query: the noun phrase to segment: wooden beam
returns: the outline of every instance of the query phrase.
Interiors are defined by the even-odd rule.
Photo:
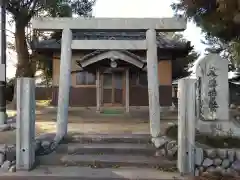
[[[99,69],[97,69],[96,74],[96,103],[97,107],[96,105],[96,111],[99,112],[100,112],[101,108],[100,110],[101,106],[101,94],[100,96],[101,92],[100,77],[100,73]]]
[[[85,67],[91,64],[95,63],[104,59],[109,59],[114,58],[119,59],[123,61],[127,62],[137,67],[142,68],[144,66],[144,62],[141,61],[137,59],[135,59],[123,53],[116,51],[107,51],[109,52],[105,52],[101,54],[95,56],[86,60],[80,61],[79,60],[79,64],[80,62],[82,67]]]
[[[153,29],[164,32],[169,32],[182,31],[186,29],[186,19],[184,18],[172,17],[174,18],[82,18],[33,18],[32,23],[34,29],[49,30],[59,30],[67,28],[73,29],[84,30],[89,30],[108,31],[115,30],[113,31],[120,30],[135,30],[141,31],[149,29]]]
[[[112,50],[146,50],[146,41],[144,40],[73,40],[72,42],[72,46],[71,46],[73,50],[97,50],[101,49]]]
[[[126,82],[125,87],[125,99],[126,97],[125,102],[125,109],[126,113],[129,113],[130,109],[129,105],[130,107],[129,96],[129,69],[126,69],[125,74],[126,72],[125,77],[125,84]]]

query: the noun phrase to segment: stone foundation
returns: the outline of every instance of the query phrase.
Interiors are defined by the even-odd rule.
[[[240,149],[221,149],[207,148],[203,148],[197,147],[195,153],[195,176],[198,176],[205,172],[214,173],[212,172],[217,172],[222,174],[223,175],[240,175]]]
[[[195,148],[195,176],[199,176],[204,173],[212,173],[217,172],[222,174],[223,175],[231,175],[235,176],[240,175],[240,149],[233,149],[215,148],[211,148],[204,145],[197,145],[199,146]],[[165,136],[163,136],[157,140],[155,140],[155,146],[157,147],[156,156],[164,156],[170,159],[176,160],[177,158],[178,148],[177,141],[171,139]]]
[[[157,139],[156,139],[154,143],[157,148],[156,155],[157,156],[164,156],[171,159],[177,159],[177,154],[178,148],[177,141],[171,139],[165,136],[163,136],[161,137]]]
[[[9,172],[16,172],[16,145],[12,145],[0,144],[0,173]],[[56,143],[50,136],[49,138],[47,134],[44,136],[38,136],[35,142],[35,155],[38,156],[43,156],[51,153],[55,151],[57,147],[58,143]],[[54,136],[55,138],[55,135]]]
[[[0,145],[0,172],[15,172],[16,170],[16,149],[15,145],[7,145],[4,144]]]

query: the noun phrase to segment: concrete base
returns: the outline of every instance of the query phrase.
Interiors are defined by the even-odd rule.
[[[0,127],[0,132],[6,131],[11,129],[11,125],[9,124],[1,124]]]
[[[1,125],[5,124],[6,120],[7,117],[5,112],[0,112],[0,125]]]
[[[175,107],[171,106],[166,106],[164,107],[160,107],[160,112],[168,112],[177,110]]]
[[[162,138],[160,137],[154,138],[154,136],[151,140],[155,147],[158,148],[162,145]]]
[[[99,155],[93,154],[89,154],[85,155],[67,155],[63,156],[59,159],[57,156],[41,157],[40,158],[41,164],[44,165],[57,165],[78,166],[95,166],[105,168],[109,168],[118,166],[123,167],[136,167],[149,168],[153,167],[166,168],[168,169],[173,168],[176,166],[176,161],[172,161],[168,160],[164,157],[157,157],[149,156],[125,154],[124,155],[110,154]]]
[[[56,151],[56,153],[61,154],[72,154],[76,155],[89,154],[100,154],[119,155],[129,155],[127,154],[142,155],[152,156],[156,153],[156,148],[153,146],[149,144],[126,143],[91,143],[93,144],[85,143],[75,143],[70,144],[61,144]]]

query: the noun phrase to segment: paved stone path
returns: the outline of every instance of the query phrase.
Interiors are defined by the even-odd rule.
[[[43,180],[43,177],[45,180],[49,179],[50,180],[88,180],[122,180],[126,179],[130,180],[168,180],[179,179],[183,178],[178,173],[174,172],[165,172],[153,169],[145,168],[123,167],[117,168],[111,169],[113,168],[106,168],[94,169],[87,167],[58,167],[40,166],[40,167],[30,172],[19,172],[12,174],[4,176],[0,176],[0,180],[31,180]]]
[[[6,176],[2,176],[1,178],[0,176],[0,180],[44,180],[42,179],[47,180],[81,180],[77,177],[54,177],[50,176],[52,177],[42,176],[37,177],[33,176],[28,176],[18,177]]]
[[[5,176],[3,177],[4,176],[0,177],[0,180],[44,180],[42,179],[47,180],[93,180],[91,179],[82,178],[76,177],[56,177],[50,176],[52,177],[46,176],[41,176],[37,177],[33,176],[17,177],[11,177]],[[111,179],[101,178],[96,179],[99,180],[128,180],[126,179],[120,178]],[[160,180],[183,180],[185,179],[174,178],[168,179],[162,178],[164,179],[157,179]],[[128,179],[129,180],[134,180],[132,179]],[[146,179],[144,180],[148,180],[150,179]],[[193,179],[191,180],[195,180],[197,179]],[[136,180],[138,180],[137,178]]]

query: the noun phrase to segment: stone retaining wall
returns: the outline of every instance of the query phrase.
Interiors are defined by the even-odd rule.
[[[9,145],[5,144],[0,144],[0,173],[3,172],[16,172],[16,145],[14,144]],[[40,156],[49,154],[56,150],[58,143],[53,140],[52,136],[55,137],[55,134],[45,134],[37,137],[36,138],[34,146],[35,146],[35,156]]]
[[[198,147],[195,148],[195,176],[200,176],[201,174],[218,172],[222,174],[223,175],[240,175],[240,149],[223,149],[211,148],[207,146],[198,144]],[[165,156],[168,158],[176,160],[177,159],[177,155],[178,147],[177,141],[171,139],[165,136],[163,136],[157,140],[154,141],[155,146],[157,147],[156,156]]]
[[[0,147],[0,173],[3,172],[15,172],[16,170],[16,149],[15,145],[11,145],[1,144]]]
[[[239,175],[240,173],[240,149],[223,149],[205,148],[201,148],[197,147],[195,153],[195,176],[198,176],[206,172],[207,173],[219,172],[223,175]]]

